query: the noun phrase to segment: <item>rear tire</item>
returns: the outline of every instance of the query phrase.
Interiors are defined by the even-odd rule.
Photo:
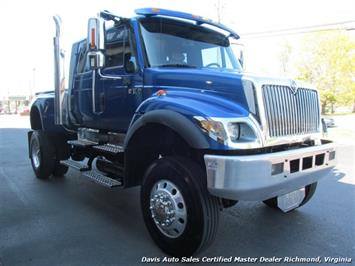
[[[293,209],[294,210],[306,204],[313,196],[316,190],[317,186],[317,182],[315,182],[305,187],[305,197],[301,203],[297,208]],[[265,204],[269,207],[276,209],[279,209],[277,205],[277,197],[276,197],[263,201],[264,205]]]
[[[53,172],[55,168],[56,157],[55,148],[54,144],[51,141],[49,137],[46,133],[41,130],[37,130],[32,133],[30,141],[30,156],[32,167],[38,179],[47,179]]]
[[[156,160],[147,170],[144,179],[141,191],[141,206],[144,219],[147,228],[152,238],[161,249],[168,254],[176,257],[189,256],[206,248],[211,244],[215,237],[218,227],[220,206],[217,198],[208,193],[205,174],[201,167],[190,160],[181,157],[173,156]]]

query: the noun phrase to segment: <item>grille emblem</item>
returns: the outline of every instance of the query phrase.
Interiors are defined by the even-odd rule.
[[[297,93],[298,89],[296,82],[293,80],[291,80],[290,83],[289,89],[291,90],[292,94],[296,95],[295,94]]]

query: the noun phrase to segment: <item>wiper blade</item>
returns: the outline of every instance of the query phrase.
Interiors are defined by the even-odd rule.
[[[173,67],[188,68],[196,68],[196,66],[185,64],[162,64],[164,65],[159,65],[159,67]]]

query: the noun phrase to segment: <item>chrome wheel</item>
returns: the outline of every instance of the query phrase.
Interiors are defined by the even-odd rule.
[[[184,231],[187,223],[187,214],[186,205],[182,194],[175,184],[170,181],[166,180],[158,180],[153,187],[150,194],[150,207],[151,215],[156,225],[161,232],[166,236],[172,238],[176,238],[180,236]]]
[[[187,257],[192,256],[195,252],[199,252],[208,247],[213,240],[216,234],[218,226],[220,203],[218,198],[211,196],[207,190],[205,169],[191,159],[178,156],[167,156],[156,160],[148,167],[142,182],[141,193],[141,208],[145,224],[154,242],[165,252],[171,256],[178,257]]]
[[[40,147],[38,141],[33,141],[32,145],[31,154],[32,161],[35,168],[38,169],[40,165]]]

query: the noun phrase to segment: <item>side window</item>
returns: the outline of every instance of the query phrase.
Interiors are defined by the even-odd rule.
[[[136,61],[134,49],[131,48],[130,41],[130,30],[123,26],[118,27],[107,30],[106,34],[105,65],[106,68],[115,67],[121,67],[123,68],[125,64],[130,64],[136,67]],[[86,41],[82,41],[79,45],[77,57],[76,73],[79,74],[90,70],[89,62],[86,60],[87,56],[87,48]]]
[[[126,70],[129,69],[133,72],[136,70],[137,66],[136,53],[136,48],[135,50],[136,44],[132,27],[131,29],[127,29],[127,42],[126,40],[127,45],[125,51],[125,56],[124,58],[126,66]]]
[[[220,67],[230,69],[234,69],[233,64],[229,55],[228,54],[227,49],[218,47],[211,47],[213,48],[209,48],[201,50],[203,66],[206,66],[210,64],[218,64]],[[216,65],[213,66],[216,67]]]
[[[105,67],[115,67],[124,66],[125,61],[129,60],[132,55],[129,40],[129,31],[126,27],[122,26],[120,27],[112,28],[107,31],[106,36],[105,63]]]
[[[76,67],[76,73],[81,73],[87,70],[85,69],[86,59],[86,42],[81,42],[79,46],[77,66]]]
[[[204,66],[206,66],[210,64],[216,64],[216,63],[221,66],[222,66],[221,53],[219,47],[211,47],[213,48],[209,48],[201,50],[203,67]]]

